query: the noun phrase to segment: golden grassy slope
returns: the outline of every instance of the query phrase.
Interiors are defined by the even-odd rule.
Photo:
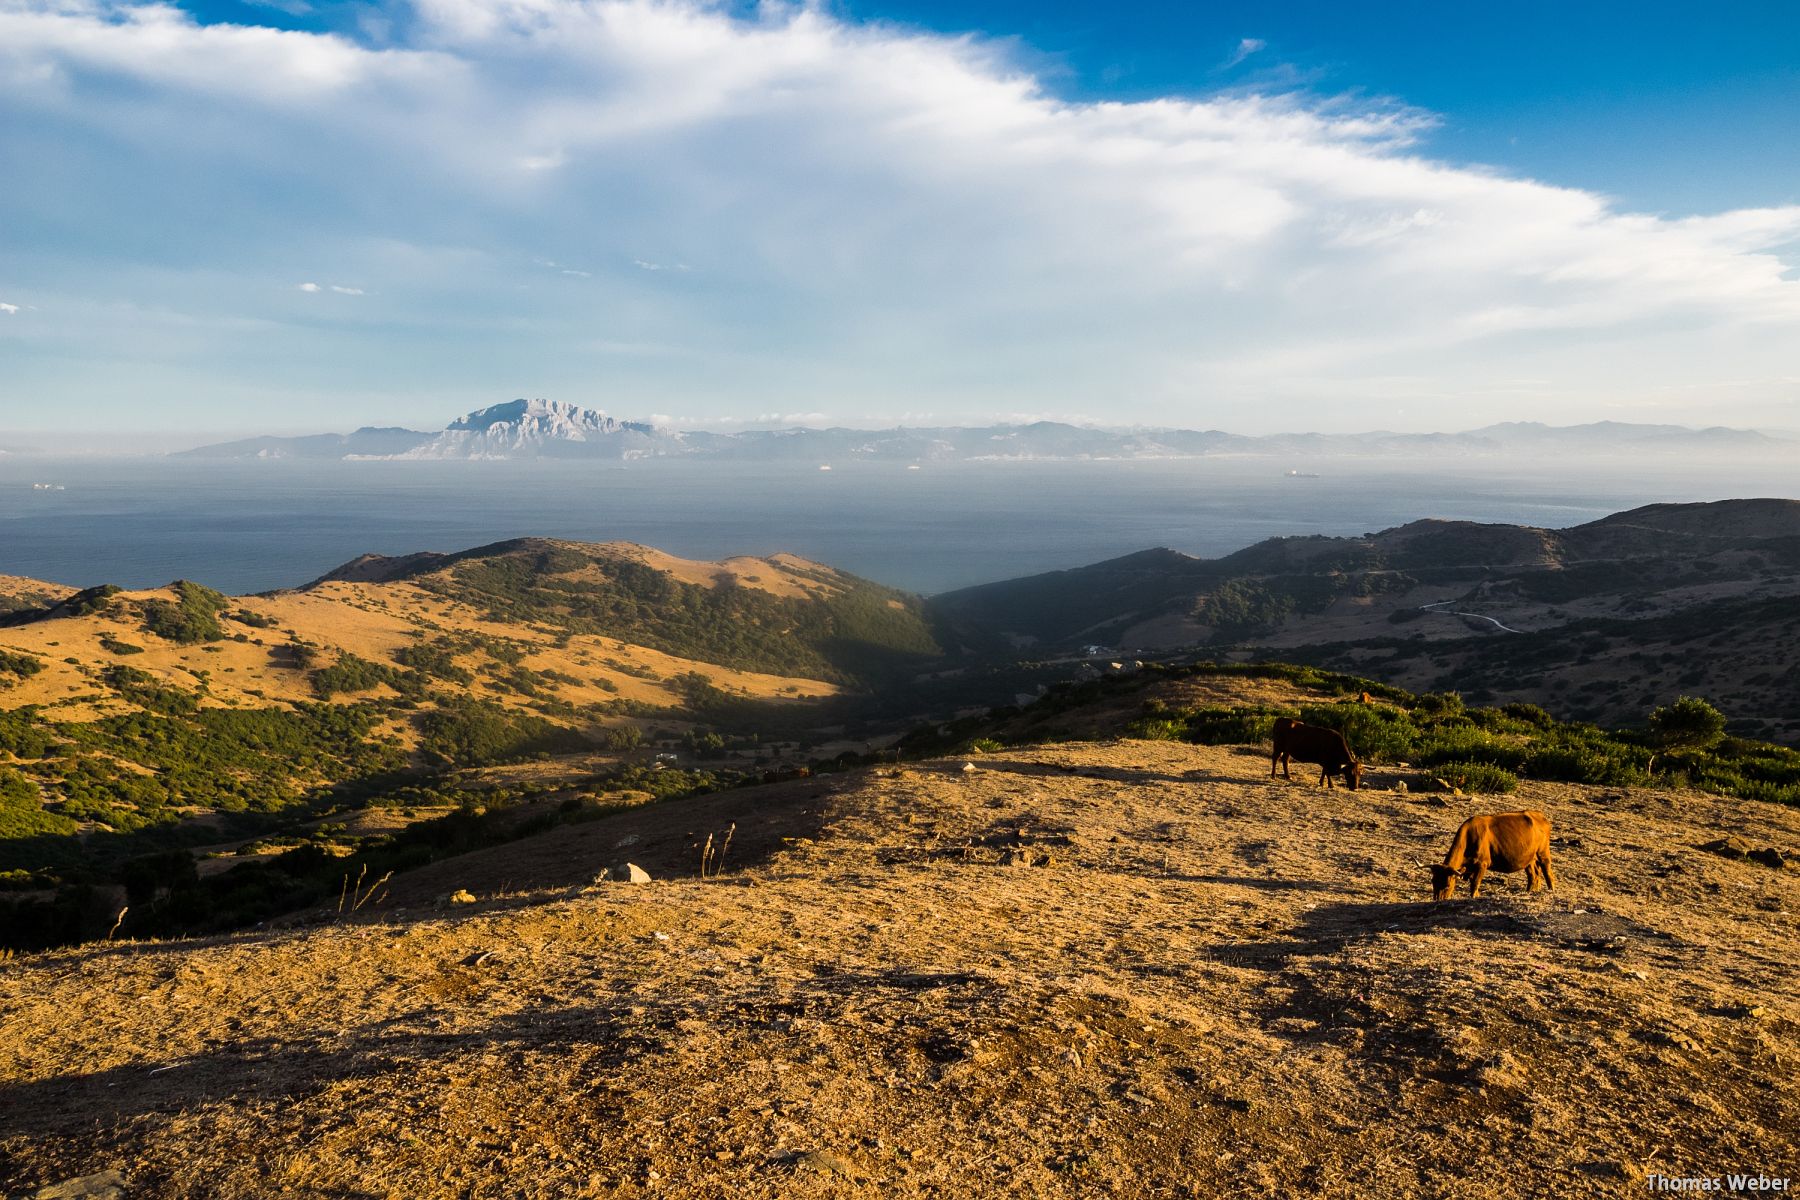
[[[308,670],[298,666],[280,650],[297,641],[322,651],[313,666],[327,665],[344,652],[391,666],[393,651],[448,635],[495,638],[526,654],[521,665],[535,672],[555,672],[577,681],[542,680],[545,693],[581,707],[619,697],[659,706],[680,703],[680,694],[665,681],[696,672],[720,689],[749,697],[794,699],[832,695],[841,689],[828,682],[734,670],[595,635],[564,636],[551,628],[489,621],[481,611],[408,582],[354,583],[332,581],[305,590],[233,598],[232,606],[274,623],[265,629],[225,620],[226,629],[247,639],[181,646],[143,631],[137,607],[147,600],[174,600],[170,588],[123,592],[114,597],[109,611],[0,628],[0,649],[39,656],[45,669],[0,691],[0,708],[40,704],[57,720],[89,720],[134,708],[100,683],[103,668],[116,663],[150,673],[164,686],[204,693],[202,704],[253,707],[313,700]],[[516,692],[493,685],[494,666],[476,653],[460,655],[457,662],[478,676],[468,693],[515,708],[527,703]],[[116,654],[105,647],[108,640],[142,648],[142,653]],[[770,573],[761,580],[771,586],[789,586],[794,576]],[[731,560],[747,573],[763,560]],[[680,569],[726,568],[731,564],[687,564]],[[392,695],[380,688],[365,696]]]
[[[1696,794],[1524,783],[1515,801],[1554,818],[1559,890],[1530,896],[1513,875],[1480,901],[1424,904],[1425,871],[1471,803],[1376,790],[1325,793],[1268,778],[1260,751],[1123,741],[1031,749],[804,781],[638,809],[430,867],[402,880],[372,918],[187,943],[89,946],[9,962],[0,998],[0,1190],[118,1167],[138,1197],[393,1196],[1413,1196],[1642,1195],[1645,1169],[1686,1176],[1747,1170],[1800,1179],[1791,1079],[1800,1054],[1796,875],[1696,849],[1728,833],[1754,845],[1800,846],[1800,812]],[[700,843],[737,823],[724,877],[696,879]],[[588,881],[629,858],[659,876],[648,887]],[[438,907],[458,887],[480,902]]]

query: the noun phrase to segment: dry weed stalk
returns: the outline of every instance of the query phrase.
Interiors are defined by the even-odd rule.
[[[736,829],[736,825],[733,821],[729,826],[717,858],[714,871],[715,877],[722,872],[724,861]]]
[[[107,934],[107,940],[111,940],[119,929],[129,910],[129,905],[121,908],[117,914],[115,921]]]
[[[382,889],[392,877],[393,872],[390,870],[371,885],[366,893],[360,891],[360,874],[358,893],[354,898],[351,911],[354,912],[373,899],[377,891]]]
[[[343,885],[340,890],[340,899],[338,911],[341,915],[344,910],[345,895],[349,884],[349,877],[347,871],[343,878]],[[368,868],[366,863],[364,863],[357,877],[356,884],[356,892],[360,893],[362,881],[366,874]]]
[[[709,832],[701,851],[700,878],[717,878],[722,873],[724,860],[735,832],[736,825],[733,821],[725,832],[723,838],[719,840],[716,855],[714,851],[716,834]]]

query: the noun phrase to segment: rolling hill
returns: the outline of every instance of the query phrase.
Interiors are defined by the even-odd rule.
[[[1417,691],[1460,690],[1482,700],[1554,703],[1559,711],[1608,724],[1629,723],[1682,691],[1706,695],[1725,709],[1742,732],[1792,741],[1800,732],[1800,501],[1735,500],[1706,504],[1659,504],[1561,530],[1426,519],[1359,538],[1275,538],[1218,559],[1197,559],[1168,550],[1147,551],[1082,568],[976,587],[933,597],[933,609],[948,626],[981,628],[1034,655],[1067,655],[1091,644],[1125,656],[1177,651],[1304,660],[1389,680]]]
[[[375,804],[397,822],[525,799],[548,789],[530,763],[553,759],[555,781],[585,780],[589,796],[626,799],[708,786],[833,742],[844,718],[837,706],[940,656],[917,599],[791,556],[703,564],[638,547],[524,539],[454,554],[360,559],[300,589],[233,598],[186,580],[146,592],[8,584],[17,606],[0,620],[0,884],[30,900],[56,888],[58,911],[14,916],[10,945],[79,935],[100,917],[77,889],[118,884],[138,863],[185,872],[188,848],[204,848],[212,871],[309,844],[328,856],[339,847],[328,831]],[[279,908],[292,894],[246,897],[248,908]]]

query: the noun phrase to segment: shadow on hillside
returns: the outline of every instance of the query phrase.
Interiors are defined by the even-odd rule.
[[[484,901],[504,895],[590,885],[603,871],[614,880],[623,878],[626,863],[636,864],[656,879],[697,878],[705,856],[710,874],[722,867],[725,875],[766,864],[788,847],[819,836],[827,817],[830,789],[818,779],[807,779],[708,793],[619,810],[516,840],[442,859],[394,877],[386,903],[370,913],[379,919],[399,907],[437,904],[446,894],[465,889]]]
[[[1318,905],[1306,912],[1300,923],[1272,940],[1218,944],[1211,949],[1216,958],[1239,965],[1280,969],[1289,959],[1334,954],[1352,943],[1386,933],[1427,933],[1440,930],[1459,930],[1508,940],[1541,933],[1543,924],[1531,913],[1518,911],[1510,900],[1484,898],[1472,901],[1430,902],[1343,902]],[[1270,884],[1290,881],[1269,880]],[[1236,883],[1253,881],[1221,880]]]

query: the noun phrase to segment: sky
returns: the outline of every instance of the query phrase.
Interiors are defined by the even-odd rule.
[[[898,0],[779,6],[652,0],[199,0],[0,0],[0,446],[52,431],[162,436],[442,425],[459,414],[519,396],[567,400],[623,416],[718,428],[770,423],[925,424],[1038,419],[1264,432],[1464,429],[1502,420],[1617,420],[1800,428],[1800,6],[1789,3],[1144,3]]]

